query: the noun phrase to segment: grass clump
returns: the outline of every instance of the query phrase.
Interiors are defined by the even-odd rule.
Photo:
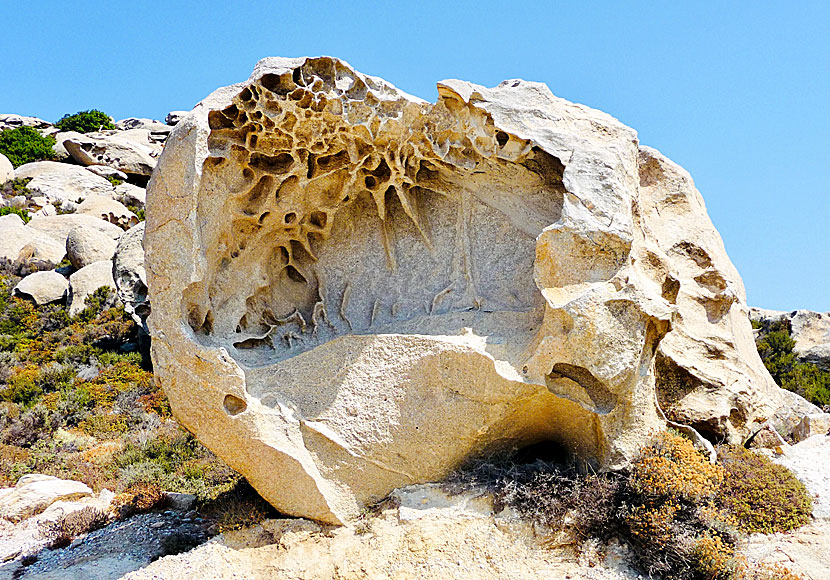
[[[775,464],[766,457],[749,451],[743,447],[727,446],[718,448],[719,458],[728,475],[722,485],[718,498],[719,503],[725,510],[734,515],[740,529],[745,532],[754,533],[758,532],[767,534],[788,531],[806,524],[810,521],[812,509],[812,501],[806,488],[786,467]]]
[[[85,133],[94,132],[102,130],[114,130],[115,127],[109,115],[97,109],[81,111],[74,114],[67,114],[54,124],[57,128],[64,132],[73,131],[81,133]]]
[[[54,521],[46,521],[41,523],[39,527],[40,536],[47,540],[47,546],[54,549],[68,546],[73,539],[101,528],[109,523],[109,517],[104,511],[90,506],[65,515]]]
[[[50,136],[43,136],[33,128],[24,126],[13,129],[8,129],[0,132],[0,153],[6,156],[15,168],[30,162],[55,159],[55,154],[53,148],[56,140]]]

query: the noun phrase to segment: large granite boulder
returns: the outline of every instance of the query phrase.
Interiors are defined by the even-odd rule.
[[[40,191],[48,200],[56,205],[60,205],[64,202],[70,202],[77,203],[92,195],[112,196],[114,189],[113,185],[106,179],[87,170],[82,167],[53,161],[39,161],[22,165],[16,169],[14,177],[18,179],[32,178],[26,187],[30,189]]]
[[[6,156],[0,153],[0,185],[1,185],[14,178],[14,167]]]
[[[71,231],[77,228],[92,230],[117,241],[122,234],[124,230],[118,226],[93,215],[79,214],[62,214],[51,216],[35,217],[25,226],[29,229],[40,232],[56,240],[65,249],[67,239]]]
[[[112,260],[118,242],[107,235],[95,229],[82,227],[76,227],[70,231],[66,239],[66,253],[73,267],[79,269],[98,261]]]
[[[57,501],[69,501],[92,496],[92,490],[86,485],[81,482],[72,480],[63,480],[52,476],[36,474],[28,474],[20,478],[14,488],[0,489],[0,517],[14,521],[19,521],[41,512]]]
[[[34,228],[28,227],[18,215],[14,214],[0,216],[0,259],[4,259],[12,262],[35,261],[45,264],[50,264],[54,267],[60,263],[65,255],[65,243],[56,240],[51,236]]]
[[[437,103],[424,102],[332,58],[261,60],[248,82],[217,90],[175,125],[148,188],[145,242],[154,368],[180,421],[236,469],[282,512],[330,522],[344,522],[394,488],[440,478],[472,456],[544,441],[558,442],[597,467],[625,466],[652,434],[670,424],[719,440],[743,442],[773,416],[784,400],[755,352],[743,286],[688,174],[654,150],[640,147],[635,132],[606,114],[556,98],[545,85],[513,79],[491,89],[456,80],[439,82]]]
[[[63,145],[74,160],[83,165],[101,164],[115,168],[125,173],[144,176],[149,176],[156,164],[156,160],[161,151],[161,144],[150,138],[150,130],[139,128],[111,133],[91,133],[69,139],[63,141]]]
[[[86,306],[86,299],[99,289],[105,287],[115,290],[115,284],[112,273],[112,260],[101,260],[88,265],[70,275],[69,285],[68,308],[70,316],[75,316],[82,312]],[[109,304],[114,303],[114,294],[110,300]]]

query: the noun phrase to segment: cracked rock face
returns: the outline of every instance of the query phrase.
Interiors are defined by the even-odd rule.
[[[461,81],[439,82],[437,103],[423,102],[334,58],[261,60],[249,81],[215,91],[173,129],[148,189],[145,267],[154,309],[149,320],[155,369],[179,420],[284,512],[338,524],[395,488],[441,478],[470,456],[552,440],[599,467],[623,466],[666,420],[691,424],[708,436],[738,441],[755,432],[781,401],[754,348],[742,284],[688,174],[655,151],[639,147],[635,132],[603,113],[553,97],[546,85],[516,80],[489,89]]]

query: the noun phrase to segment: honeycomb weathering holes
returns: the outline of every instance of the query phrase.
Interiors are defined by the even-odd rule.
[[[436,104],[412,102],[380,85],[370,86],[351,71],[336,64],[329,74],[307,66],[279,76],[270,72],[241,90],[231,105],[208,114],[210,131],[199,208],[207,256],[208,270],[197,291],[186,292],[190,323],[200,340],[225,346],[237,360],[256,366],[277,362],[344,334],[400,331],[412,334],[457,333],[459,325],[479,329],[483,335],[497,333],[499,325],[515,325],[515,319],[529,316],[537,329],[543,313],[543,300],[533,280],[536,235],[559,218],[563,201],[562,162],[531,144],[495,128],[488,114],[445,92]],[[230,193],[225,200],[210,199],[209,190],[222,182]],[[206,219],[215,210],[230,218],[223,221]]]

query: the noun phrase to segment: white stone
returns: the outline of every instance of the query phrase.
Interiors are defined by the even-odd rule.
[[[65,201],[79,202],[92,195],[113,196],[114,188],[109,181],[79,166],[50,161],[39,161],[20,166],[15,171],[15,179],[33,178],[26,187],[32,190],[39,191],[57,205]]]
[[[127,175],[115,168],[103,165],[90,165],[85,167],[86,169],[104,178],[113,178],[125,181],[128,179]]]
[[[50,237],[59,243],[62,249],[65,249],[67,237],[74,228],[80,227],[97,231],[116,241],[124,231],[118,226],[93,215],[79,214],[63,214],[53,216],[35,217],[27,224],[27,228],[40,232]]]
[[[111,134],[93,133],[65,140],[64,146],[74,160],[83,165],[92,165],[97,164],[109,166],[128,174],[149,176],[156,164],[156,159],[160,153],[162,147],[150,138],[150,131],[146,129],[132,129]]]
[[[800,442],[808,439],[816,435],[827,436],[830,432],[830,414],[826,413],[815,413],[804,416],[799,424],[795,429],[793,433],[795,440]]]
[[[742,444],[784,401],[755,350],[742,283],[688,173],[655,151],[638,145],[636,133],[606,114],[554,97],[545,85],[514,79],[491,89],[456,80],[440,82],[435,105],[410,96],[382,80],[360,74],[340,60],[326,58],[261,60],[248,82],[217,90],[182,119],[172,132],[148,188],[145,242],[154,368],[179,420],[285,513],[338,524],[398,487],[438,480],[473,455],[552,439],[599,467],[624,467],[653,434],[672,422],[690,424],[708,437]]]
[[[70,316],[74,316],[80,313],[86,306],[86,299],[101,287],[115,288],[112,272],[112,262],[108,260],[103,260],[88,265],[73,273],[70,277],[70,288],[68,306]]]
[[[14,179],[14,168],[8,158],[0,152],[0,186],[10,180]]]
[[[111,197],[99,196],[89,196],[76,208],[76,214],[81,215],[90,215],[115,225],[123,229],[128,229],[138,223],[138,217],[121,203]]]
[[[30,474],[20,478],[14,488],[5,491],[0,498],[0,517],[15,521],[19,521],[37,514],[41,512],[58,500],[70,500],[92,495],[92,490],[86,485],[80,482],[71,480],[64,480],[51,476],[36,474]]]
[[[41,130],[43,130],[51,127],[51,124],[41,119],[34,117],[23,116],[15,114],[0,114],[0,131],[9,129],[13,129],[25,126]]]
[[[116,250],[117,241],[97,230],[83,227],[76,227],[68,234],[66,242],[66,251],[69,259],[75,269],[80,269],[93,263],[104,260],[111,260]]]
[[[115,199],[117,200],[126,206],[133,206],[139,209],[143,209],[146,202],[146,190],[142,188],[129,183],[124,183],[116,187]]]
[[[35,272],[23,278],[13,289],[12,294],[19,297],[28,297],[34,300],[37,305],[42,305],[63,300],[66,298],[68,291],[68,283],[65,277],[58,273],[52,270]]]
[[[126,312],[132,317],[135,322],[146,329],[146,320],[150,312],[150,304],[148,299],[146,273],[144,263],[144,254],[143,241],[146,222],[142,222],[125,232],[118,241],[113,260],[113,275],[119,300],[124,306]]]
[[[0,217],[0,257],[13,262],[31,259],[50,263],[54,266],[61,262],[65,254],[65,244],[58,242],[50,236],[35,229],[26,226],[20,216],[13,214]]]

